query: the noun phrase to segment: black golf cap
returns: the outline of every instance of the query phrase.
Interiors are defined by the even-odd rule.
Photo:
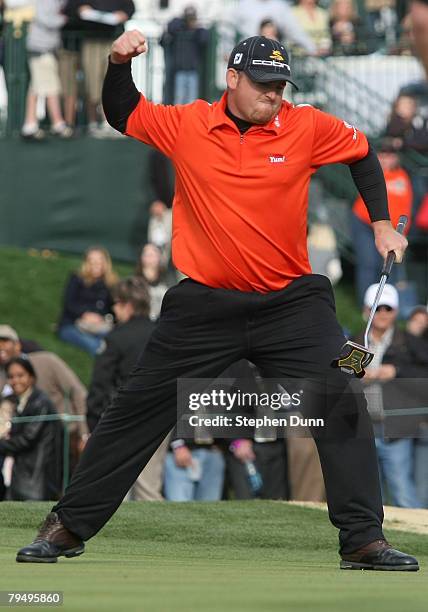
[[[242,71],[253,81],[260,83],[275,81],[285,81],[289,82],[298,89],[297,85],[291,80],[291,73],[288,55],[283,45],[278,41],[261,36],[254,36],[241,41],[232,51],[228,63],[228,68],[234,68],[235,70]]]

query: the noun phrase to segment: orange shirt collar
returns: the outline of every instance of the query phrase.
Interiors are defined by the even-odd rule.
[[[213,109],[209,121],[208,131],[210,132],[216,128],[225,125],[232,127],[238,132],[238,129],[231,119],[227,116],[225,112],[227,100],[227,92],[224,93],[218,102],[213,104]],[[280,115],[283,115],[282,111],[284,107],[284,101],[283,104],[278,115],[271,120],[268,124],[260,126],[255,126],[259,129],[266,132],[273,132],[278,135],[281,125],[281,120]]]

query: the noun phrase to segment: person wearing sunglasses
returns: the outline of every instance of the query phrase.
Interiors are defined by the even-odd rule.
[[[397,326],[396,321],[399,309],[399,294],[393,285],[386,284],[373,320],[369,336],[369,348],[375,355],[363,379],[363,383],[369,411],[373,425],[382,488],[383,502],[391,505],[410,508],[421,507],[421,503],[417,495],[414,479],[414,439],[417,435],[419,423],[410,415],[398,416],[388,415],[388,410],[404,409],[425,405],[423,398],[428,388],[428,350],[421,340],[402,330]],[[365,291],[363,317],[367,319],[379,285],[373,284]],[[362,335],[355,337],[356,342],[362,342]]]

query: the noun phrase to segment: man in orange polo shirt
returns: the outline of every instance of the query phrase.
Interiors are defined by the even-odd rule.
[[[189,105],[167,106],[153,104],[137,91],[131,77],[131,59],[147,51],[144,35],[134,30],[123,35],[113,44],[103,92],[104,109],[111,126],[158,149],[172,159],[176,173],[176,189],[173,207],[173,262],[188,278],[169,290],[164,298],[160,321],[126,384],[108,409],[92,435],[65,495],[49,514],[35,541],[18,552],[18,562],[55,562],[58,556],[74,556],[83,553],[85,544],[112,516],[132,483],[177,420],[177,380],[216,378],[232,363],[246,357],[267,376],[285,378],[298,381],[297,389],[309,389],[301,410],[306,415],[323,415],[327,426],[313,429],[324,474],[331,521],[339,529],[341,568],[418,570],[417,559],[393,549],[385,540],[382,531],[383,514],[373,434],[361,387],[351,389],[349,376],[329,366],[345,341],[336,317],[332,289],[327,277],[311,274],[306,247],[306,219],[308,187],[311,175],[324,163],[346,162],[368,208],[379,253],[384,257],[393,249],[400,262],[408,241],[394,231],[389,218],[385,184],[380,166],[364,135],[349,124],[306,105],[295,107],[282,99],[285,85],[292,80],[286,51],[279,42],[256,36],[241,42],[231,53],[227,73],[227,91],[219,102],[210,104],[200,99]]]

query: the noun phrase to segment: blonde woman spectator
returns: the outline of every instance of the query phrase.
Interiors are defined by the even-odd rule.
[[[58,334],[63,341],[76,345],[94,356],[101,347],[103,338],[112,328],[112,298],[110,290],[117,281],[117,275],[113,272],[111,259],[107,250],[101,247],[91,247],[86,252],[79,272],[71,275],[65,290],[63,312],[59,323]]]
[[[66,125],[62,112],[60,103],[61,87],[58,68],[58,64],[55,53],[59,48],[61,41],[60,31],[66,20],[65,16],[61,14],[62,0],[35,0],[35,13],[34,18],[29,27],[27,38],[27,46],[30,74],[30,84],[27,97],[25,121],[21,132],[23,139],[40,140],[44,138],[45,134],[39,127],[37,115],[37,102],[39,98],[46,98],[47,111],[51,122],[51,133],[64,139],[72,136],[72,130]]]
[[[329,53],[331,49],[331,37],[329,29],[329,17],[328,12],[317,5],[317,0],[299,0],[297,6],[293,7],[293,13],[303,29],[312,40],[316,46],[318,55],[324,55]]]

